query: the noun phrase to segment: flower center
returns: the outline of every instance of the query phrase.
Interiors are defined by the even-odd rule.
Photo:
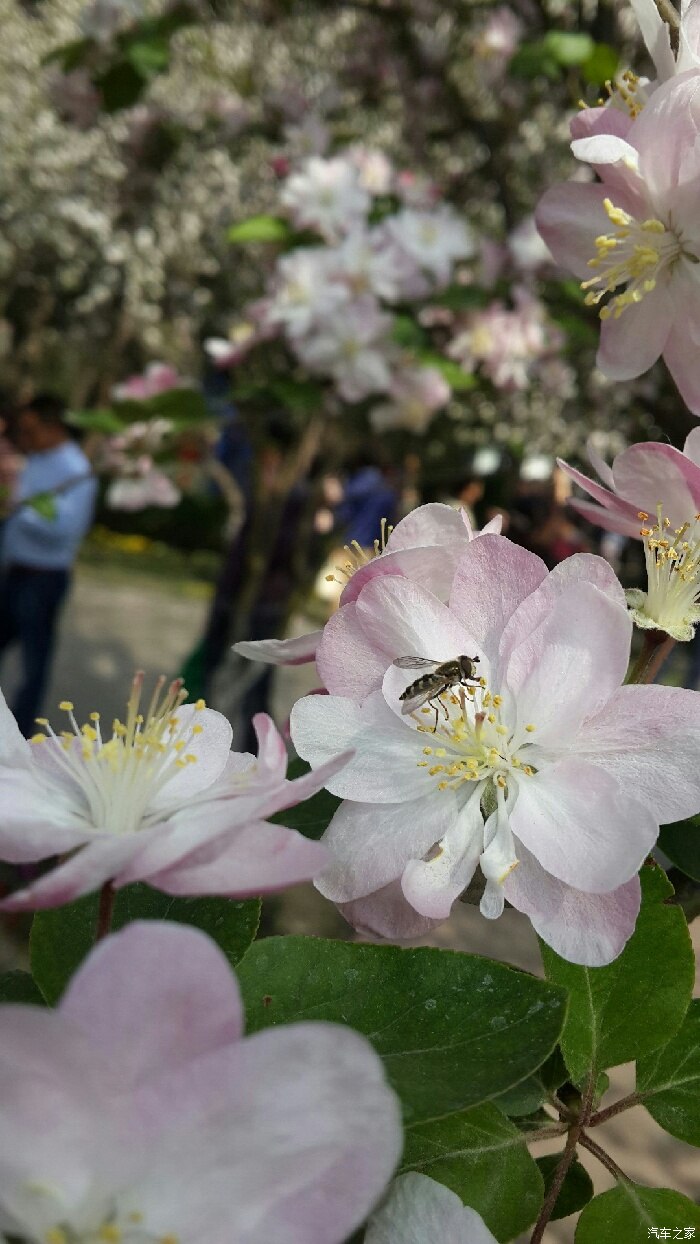
[[[111,1217],[95,1230],[86,1232],[82,1231],[78,1232],[69,1227],[56,1226],[48,1230],[44,1236],[44,1244],[180,1244],[179,1236],[170,1233],[163,1235],[152,1233],[141,1226],[142,1216],[138,1211],[130,1212],[121,1222]]]
[[[607,293],[612,293],[619,285],[628,285],[624,291],[616,295],[599,310],[600,319],[617,318],[630,306],[640,303],[646,294],[654,290],[660,272],[676,261],[683,251],[680,239],[659,220],[654,218],[640,222],[606,198],[603,205],[613,227],[610,233],[600,235],[595,241],[597,255],[588,261],[588,266],[596,271],[595,275],[582,283],[581,288],[587,291],[585,301],[587,305],[598,305]]]
[[[426,767],[430,776],[439,776],[438,790],[458,789],[466,782],[476,783],[490,780],[502,790],[507,790],[509,775],[514,774],[532,776],[536,770],[527,760],[528,736],[537,728],[532,724],[525,725],[523,734],[514,732],[502,719],[502,696],[489,692],[485,678],[481,678],[477,687],[460,687],[458,693],[444,692],[433,701],[437,707],[438,721],[434,729],[423,723],[418,724],[418,731],[434,734],[436,743],[423,747],[423,754],[431,759],[418,762],[419,767]],[[436,709],[426,705],[420,710],[421,714],[435,714]]]
[[[657,522],[651,526],[644,526],[639,533],[643,536],[648,582],[648,592],[644,611],[663,629],[671,632],[692,629],[698,619],[698,607],[700,603],[700,514],[696,514],[692,523],[686,521],[678,528],[673,528],[669,519],[663,515],[663,508],[660,503],[657,507]],[[639,517],[644,521],[648,520],[649,514],[641,511]]]
[[[197,758],[188,748],[203,728],[198,722],[183,724],[177,714],[187,697],[181,679],[173,680],[163,695],[166,678],[159,678],[145,714],[139,711],[145,674],[141,671],[134,676],[125,722],[114,719],[110,738],[103,737],[99,713],[90,713],[88,722],[79,727],[70,701],[62,701],[58,707],[67,714],[71,728],[57,735],[46,718],[38,718],[36,723],[45,729],[34,735],[31,743],[52,746],[52,757],[81,788],[88,803],[95,828],[118,834],[132,832],[140,828],[148,819],[148,807],[154,797],[178,771],[196,762]],[[193,705],[195,715],[205,707],[203,699]]]
[[[368,564],[376,557],[382,555],[385,551],[387,542],[394,528],[391,524],[388,524],[386,518],[381,518],[381,530],[380,537],[374,540],[373,549],[364,548],[355,539],[348,545],[343,546],[343,551],[347,554],[348,560],[341,565],[335,567],[336,574],[327,574],[324,579],[328,582],[334,582],[344,587],[361,567]]]

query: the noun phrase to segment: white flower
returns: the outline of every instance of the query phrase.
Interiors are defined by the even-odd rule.
[[[670,520],[663,515],[663,506],[658,504],[656,523],[642,527],[648,583],[648,590],[630,589],[625,594],[634,621],[640,628],[662,630],[678,641],[690,641],[694,636],[696,627],[700,621],[700,515],[696,514],[692,523],[684,522],[678,527],[673,527]],[[640,517],[645,524],[650,516],[640,512]]]
[[[373,426],[379,431],[394,427],[401,427],[420,434],[424,433],[435,413],[447,404],[451,391],[449,385],[434,367],[408,368],[397,373],[393,380],[390,392],[390,401],[373,409],[370,418]]]
[[[391,322],[389,317],[381,313],[374,299],[368,296],[339,309],[320,322],[313,336],[295,341],[295,348],[301,360],[315,373],[331,376],[342,399],[349,402],[361,401],[372,393],[385,391],[390,387],[392,376],[386,354],[386,337]]]
[[[418,265],[443,285],[450,280],[455,260],[469,258],[474,252],[474,241],[469,227],[445,204],[432,211],[420,211],[406,207],[385,222],[387,230],[394,239],[414,260]]]
[[[320,247],[298,249],[281,259],[278,264],[276,289],[266,311],[266,322],[270,325],[283,325],[290,337],[295,338],[311,331],[317,321],[323,321],[345,303],[349,301],[349,290],[343,283],[332,279],[332,252]]]
[[[341,157],[326,159],[313,155],[305,161],[300,171],[290,175],[281,195],[281,203],[288,211],[295,224],[300,227],[316,229],[328,240],[337,240],[355,226],[365,220],[370,206],[370,195],[361,183],[358,170],[350,161]]]

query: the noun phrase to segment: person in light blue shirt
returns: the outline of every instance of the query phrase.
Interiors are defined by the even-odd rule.
[[[34,733],[50,669],[58,617],[69,585],[71,572],[81,542],[90,527],[94,513],[97,485],[88,459],[68,433],[63,404],[49,395],[38,395],[17,414],[16,431],[19,448],[28,456],[0,534],[0,657],[9,644],[19,644],[23,673],[13,709],[21,730],[28,738]]]

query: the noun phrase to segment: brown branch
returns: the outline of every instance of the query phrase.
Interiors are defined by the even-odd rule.
[[[636,1091],[613,1103],[606,1108],[592,1115],[589,1121],[589,1126],[594,1127],[599,1125],[605,1122],[619,1114],[639,1104],[643,1098]]]
[[[625,1173],[605,1150],[584,1133],[580,1136],[579,1141],[580,1145],[592,1154],[618,1181],[622,1180],[627,1182],[628,1178]]]
[[[547,1226],[551,1218],[558,1197],[570,1166],[574,1159],[577,1145],[590,1118],[595,1090],[595,1077],[591,1072],[581,1105],[579,1118],[569,1128],[566,1144],[562,1157],[555,1170],[553,1178],[532,1234],[530,1244],[541,1244]]]
[[[659,672],[675,643],[674,639],[661,630],[644,630],[643,635],[643,646],[626,681],[630,684],[651,683]]]

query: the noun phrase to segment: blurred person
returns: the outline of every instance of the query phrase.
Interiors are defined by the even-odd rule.
[[[591,551],[591,546],[583,534],[573,521],[565,507],[553,501],[540,522],[535,526],[530,534],[527,545],[530,550],[540,556],[550,570],[568,557],[576,553]]]
[[[57,619],[69,586],[71,572],[81,542],[90,527],[94,513],[97,485],[88,459],[71,437],[65,422],[65,410],[60,400],[42,393],[19,410],[15,424],[18,448],[26,455],[3,526],[0,547],[0,656],[12,643],[20,647],[22,670],[21,680],[13,708],[20,728],[27,738],[33,734],[50,670]]]
[[[399,510],[399,492],[388,479],[386,470],[374,451],[360,452],[351,460],[344,478],[331,475],[324,477],[323,486],[325,504],[315,515],[315,529],[320,534],[332,533],[336,540],[317,576],[314,592],[332,612],[336,609],[349,575],[358,564],[373,557],[376,551],[375,541],[381,545],[391,527],[396,523]]]
[[[483,479],[478,476],[459,476],[453,483],[448,495],[440,499],[456,508],[462,508],[465,512],[473,529],[478,526],[476,515],[476,511],[483,499],[485,491],[485,485]]]

